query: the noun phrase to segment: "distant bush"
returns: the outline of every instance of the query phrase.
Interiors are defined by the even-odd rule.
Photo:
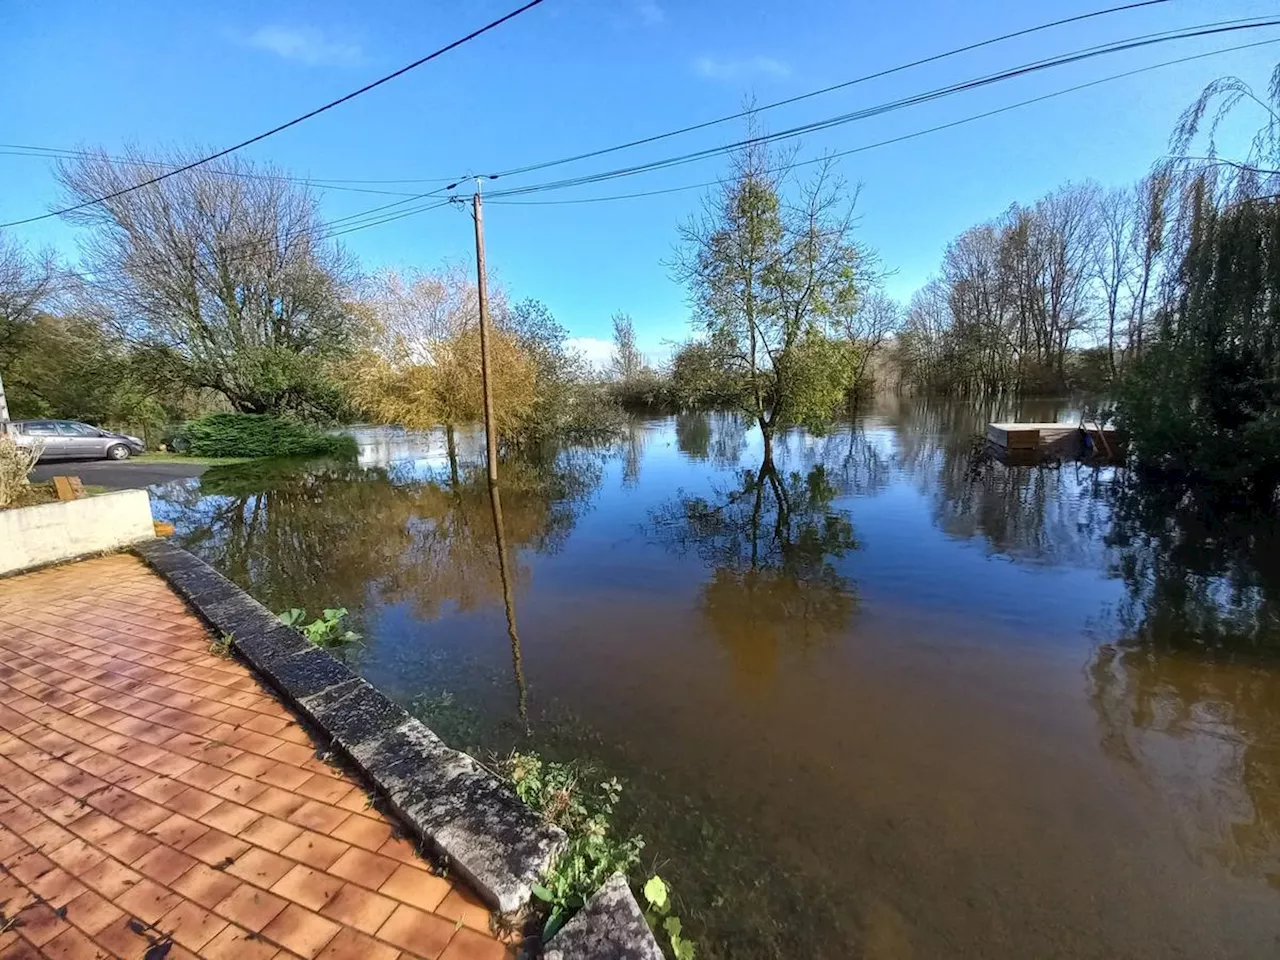
[[[188,444],[187,451],[190,455],[213,457],[280,457],[325,456],[352,459],[357,455],[354,438],[344,434],[326,434],[299,422],[263,414],[217,413],[190,422],[183,428],[182,436]]]

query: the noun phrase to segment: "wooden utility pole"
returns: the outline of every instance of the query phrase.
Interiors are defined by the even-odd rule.
[[[491,485],[497,483],[497,459],[496,426],[494,420],[489,348],[489,328],[481,188],[481,180],[476,178],[476,192],[473,198],[473,213],[475,228],[482,382],[487,453],[488,479]]]

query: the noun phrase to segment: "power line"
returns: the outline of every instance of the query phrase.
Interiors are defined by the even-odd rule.
[[[543,2],[543,0],[530,0],[524,5],[415,61],[397,70],[302,115],[234,145],[129,187],[50,213],[0,224],[0,228],[21,225],[71,213],[103,202],[156,183],[232,153],[290,128],[355,98],[416,68],[492,30]]]
[[[83,158],[102,158],[114,163],[142,167],[162,167],[177,168],[178,164],[147,158],[120,157],[91,151],[17,144],[0,144],[0,156],[18,156],[42,159],[72,160]],[[285,182],[303,185],[323,190],[394,196],[417,196],[406,191],[394,191],[364,187],[349,186],[315,178],[216,169],[211,172],[218,176],[272,182]],[[440,178],[441,183],[448,182],[448,178]]]
[[[1280,39],[1270,39],[1187,56],[1115,74],[942,124],[883,140],[787,165],[787,169],[836,159],[902,142],[990,117],[1106,83],[1175,65],[1237,51],[1280,43]],[[598,197],[538,200],[502,199],[503,194],[495,193],[490,196],[488,203],[507,205],[568,205],[642,198],[716,186],[722,181],[713,180],[655,190]]]
[[[1106,83],[1163,68],[1236,51],[1273,44],[1280,41],[1272,39],[1182,57],[1115,74],[925,129],[790,165],[794,167],[835,159],[910,140]],[[438,189],[368,209],[330,222],[312,239],[321,241],[389,223],[446,206],[456,198],[428,202],[392,213],[386,212],[413,202],[439,196],[444,190]],[[490,195],[490,202],[509,205],[555,205],[602,202],[647,197],[714,186],[719,182],[713,180],[670,188],[604,197],[557,200],[513,200],[505,198],[581,185],[573,182],[555,182],[496,192]],[[275,241],[268,240],[232,245],[231,249],[262,246]],[[286,242],[312,232],[304,229],[286,237]]]
[[[1113,53],[1117,53],[1172,41],[1280,25],[1280,19],[1263,22],[1222,26],[1204,25],[1171,35],[1156,35],[1130,39],[1041,60],[1005,71],[931,90],[923,93],[756,137],[642,164],[545,183],[496,191],[491,197],[507,197],[588,184],[680,165],[720,155],[749,145],[778,141],[872,117],[1029,74]]]
[[[766,111],[874,80],[1009,40],[1073,23],[1121,12],[1162,4],[1170,0],[1143,0],[1052,21],[969,44],[768,104],[620,144],[561,158],[500,171],[493,176],[507,177],[600,156],[666,139],[746,117],[753,113]]]

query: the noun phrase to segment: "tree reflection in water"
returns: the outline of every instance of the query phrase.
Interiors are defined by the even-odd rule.
[[[499,565],[493,511],[483,464],[458,466],[456,483],[447,470],[418,473],[411,466],[366,470],[346,463],[257,463],[208,470],[196,485],[159,488],[155,494],[157,514],[176,523],[179,542],[234,580],[272,609],[347,606],[357,619],[371,602],[407,603],[419,620],[436,619],[448,608],[464,612],[502,603],[528,579],[528,567],[519,561],[520,550],[551,553],[560,549],[602,478],[602,458],[588,451],[564,451],[539,459],[514,459],[503,462],[502,522],[505,562]]]
[[[1126,586],[1126,600],[1103,621],[1106,634],[1089,664],[1090,695],[1102,727],[1103,745],[1111,755],[1136,768],[1168,800],[1194,853],[1210,856],[1239,875],[1263,879],[1280,889],[1280,672],[1275,668],[1280,650],[1280,524],[1270,508],[1249,508],[1172,488],[1146,486],[1136,479],[1117,485],[1112,499],[1115,518],[1108,540],[1118,552],[1115,570]]]
[[[700,589],[700,606],[709,626],[744,678],[771,678],[786,647],[809,647],[833,638],[846,628],[858,602],[852,585],[833,563],[858,547],[847,511],[831,507],[838,492],[822,466],[815,466],[806,474],[781,472],[770,457],[755,471],[742,471],[735,486],[711,499],[680,495],[651,513],[651,528],[656,539],[674,552],[697,555],[713,572]]]

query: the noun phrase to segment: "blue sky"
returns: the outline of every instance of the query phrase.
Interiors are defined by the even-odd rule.
[[[735,112],[747,94],[773,101],[1037,23],[1111,6],[1116,0],[901,0],[892,4],[827,0],[549,0],[496,31],[367,95],[245,151],[299,175],[360,180],[449,177],[560,157]],[[225,0],[217,4],[0,0],[0,32],[8,42],[0,84],[0,142],[58,147],[138,145],[142,149],[234,143],[396,68],[518,5],[514,0],[341,3]],[[1115,185],[1137,179],[1163,151],[1175,117],[1209,80],[1230,72],[1263,89],[1280,53],[1279,43],[1154,71],[841,160],[840,171],[861,189],[861,237],[893,271],[889,291],[904,298],[935,269],[947,241],[967,227],[1068,180],[1088,178]],[[486,206],[490,273],[517,297],[539,297],[577,337],[608,339],[610,314],[623,309],[634,317],[643,348],[654,356],[688,333],[686,296],[665,269],[679,222],[697,207],[701,190],[688,190],[642,199],[590,204]],[[1252,0],[1174,0],[1164,4],[1044,32],[769,112],[763,119],[773,129],[788,127],[1102,42],[1215,20],[1265,14],[1270,5]],[[1177,42],[1061,68],[809,136],[800,142],[804,158],[888,139],[1146,64],[1279,36],[1273,28],[1225,37]],[[473,255],[469,217],[446,207],[343,237],[367,267],[430,267]],[[27,157],[0,155],[0,221],[46,211],[58,198],[47,162]],[[727,124],[622,153],[509,180],[507,187],[643,162],[737,140],[742,127]],[[535,198],[564,199],[663,189],[712,180],[724,170],[724,159],[711,160]],[[14,229],[31,246],[53,245],[75,261],[76,231],[56,220]],[[397,198],[333,190],[322,201],[327,216],[346,216]]]

